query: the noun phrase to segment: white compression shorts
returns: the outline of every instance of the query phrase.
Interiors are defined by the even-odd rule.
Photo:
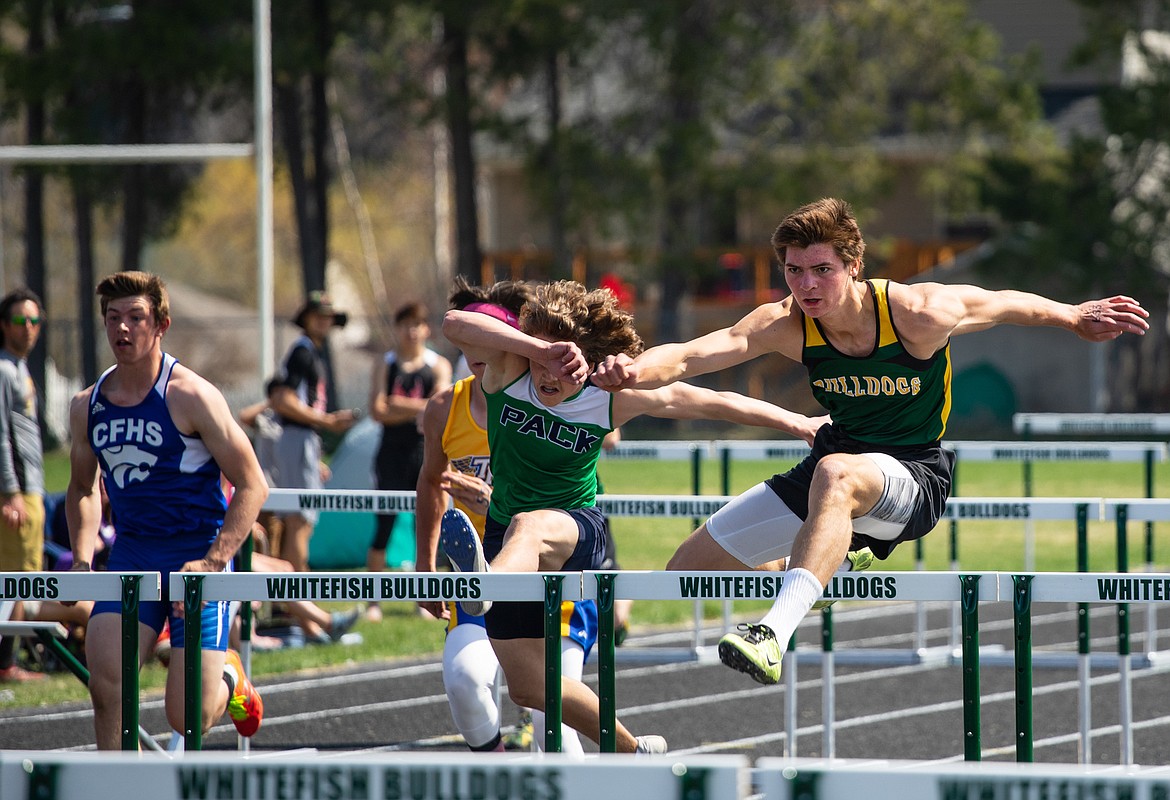
[[[731,555],[750,568],[790,555],[797,534],[803,522],[766,484],[760,483],[734,499],[707,520],[706,527],[713,540]],[[885,478],[882,496],[866,514],[853,520],[853,530],[876,539],[893,540],[899,536],[915,509],[921,489],[903,464],[891,456],[879,453],[865,453],[882,471]]]

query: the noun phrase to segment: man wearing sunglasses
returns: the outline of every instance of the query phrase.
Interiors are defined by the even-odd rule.
[[[27,364],[27,357],[37,342],[41,328],[42,304],[38,296],[26,288],[19,288],[0,298],[0,334],[3,338],[0,348],[0,571],[40,571],[43,565],[44,529],[44,505],[43,452],[38,416],[37,394]],[[25,670],[15,662],[15,638],[5,636],[0,642],[0,683],[44,679],[44,674]],[[17,601],[10,616],[12,620],[24,619],[23,605]]]

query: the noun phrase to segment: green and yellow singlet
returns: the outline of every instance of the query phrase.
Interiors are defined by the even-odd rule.
[[[612,428],[612,394],[587,383],[578,393],[551,408],[542,404],[528,372],[499,392],[485,394],[488,411],[488,434],[494,490],[488,514],[497,522],[507,525],[516,513],[545,509],[569,510],[595,505],[597,486],[596,470],[602,441]]]
[[[848,356],[831,345],[815,319],[804,315],[804,341],[802,360],[808,371],[813,396],[830,414],[834,423],[852,438],[863,442],[900,446],[925,445],[935,443],[943,437],[951,406],[951,367],[948,344],[924,360],[910,356],[900,341],[890,312],[886,279],[868,280],[876,312],[877,335],[874,351],[862,356]]]

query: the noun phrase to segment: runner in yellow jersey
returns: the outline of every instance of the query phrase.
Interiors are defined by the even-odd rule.
[[[865,546],[882,559],[900,542],[921,538],[936,525],[950,492],[954,455],[940,446],[951,404],[950,337],[1006,324],[1065,328],[1092,342],[1106,341],[1125,333],[1144,334],[1148,314],[1134,298],[1118,296],[1071,305],[1019,291],[990,291],[971,285],[907,284],[861,278],[865,244],[849,205],[838,199],[825,199],[804,206],[783,219],[771,240],[791,294],[781,301],[760,306],[732,326],[687,342],[657,346],[632,359],[618,354],[596,369],[593,382],[609,388],[656,387],[723,369],[768,353],[779,353],[806,366],[813,394],[833,419],[817,433],[810,456],[788,472],[761,483],[719,510],[678,548],[667,569],[744,569],[787,557],[787,572],[774,606],[759,624],[745,626],[745,635],[727,634],[718,647],[724,663],[767,685],[779,681],[782,653],[803,616],[817,603],[835,571],[848,566],[847,552]]]

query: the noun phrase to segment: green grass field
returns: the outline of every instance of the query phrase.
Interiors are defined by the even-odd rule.
[[[385,604],[385,620],[376,625],[361,621],[356,629],[364,638],[362,645],[313,647],[254,654],[253,673],[264,676],[440,652],[443,640],[442,624],[420,617],[411,604]],[[1038,497],[1142,497],[1145,493],[1141,464],[1040,463],[1033,466],[1032,495]],[[1007,571],[1023,569],[1025,523],[965,521],[959,524],[957,537],[961,568],[975,571]],[[615,518],[612,522],[622,568],[638,570],[661,569],[692,527],[689,519]],[[691,494],[692,478],[688,462],[603,461],[601,471],[607,492],[617,494]],[[1010,462],[961,464],[958,492],[961,496],[1023,496],[1022,465]],[[1036,565],[1040,571],[1070,571],[1076,569],[1074,522],[1034,522]],[[13,687],[15,697],[0,699],[0,708],[88,700],[88,695],[75,678],[65,673],[52,675],[43,685]],[[694,614],[691,604],[644,601],[634,606],[633,629],[688,622]],[[1113,523],[1090,523],[1090,569],[1112,572],[1117,564],[1115,529]],[[731,493],[739,493],[788,465],[759,462],[733,463],[729,478]],[[950,570],[949,524],[943,524],[923,540],[923,556],[927,569]],[[66,455],[57,452],[49,457],[46,470],[48,491],[63,491],[69,474]],[[1143,526],[1130,525],[1129,567],[1138,570],[1145,562]],[[909,570],[915,567],[915,547],[905,544],[876,570]],[[1163,571],[1170,562],[1170,524],[1155,527],[1155,561]],[[722,490],[718,463],[704,463],[700,480],[701,494],[720,494]],[[143,693],[159,693],[164,681],[164,670],[155,663],[142,671]],[[1170,497],[1170,470],[1163,466],[1156,469],[1156,497]],[[760,609],[761,603],[737,603],[736,614]],[[722,613],[720,604],[709,603],[705,611],[712,619]]]

